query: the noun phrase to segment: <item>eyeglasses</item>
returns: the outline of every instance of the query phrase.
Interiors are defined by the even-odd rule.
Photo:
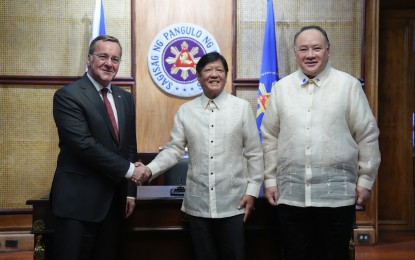
[[[109,57],[108,55],[102,54],[93,54],[98,57],[99,60],[104,62],[108,60],[109,59],[111,59],[111,62],[114,64],[119,64],[121,62],[121,58],[115,56],[113,57]]]

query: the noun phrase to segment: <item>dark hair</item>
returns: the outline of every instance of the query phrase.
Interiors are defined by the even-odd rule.
[[[120,48],[120,59],[122,55],[122,48],[120,43],[118,39],[115,37],[108,35],[99,35],[101,36],[97,36],[90,44],[89,50],[89,54],[91,55],[94,53],[97,42],[101,40],[105,42],[106,41],[108,41],[113,42],[118,44]]]
[[[296,41],[299,35],[300,34],[304,31],[308,30],[313,29],[317,30],[321,32],[325,38],[327,44],[329,44],[330,43],[326,32],[322,27],[315,25],[311,25],[309,26],[305,26],[300,29],[300,31],[295,34],[294,39],[294,46],[296,45]]]
[[[196,66],[196,70],[198,75],[200,75],[203,68],[209,63],[219,60],[221,61],[224,67],[226,73],[228,73],[228,65],[226,60],[220,53],[216,52],[211,52],[202,56],[200,60],[198,62]]]

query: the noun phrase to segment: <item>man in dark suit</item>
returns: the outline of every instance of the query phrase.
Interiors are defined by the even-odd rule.
[[[57,161],[57,166],[51,189],[51,206],[55,219],[56,226],[54,259],[58,260],[65,259],[117,259],[119,244],[120,232],[123,220],[131,214],[135,206],[136,187],[133,183],[138,184],[140,177],[136,171],[134,164],[137,154],[135,124],[135,110],[133,100],[130,93],[110,83],[117,73],[121,61],[122,49],[118,40],[114,37],[105,35],[96,37],[91,43],[87,60],[88,72],[80,79],[62,88],[55,93],[53,101],[53,115],[58,130],[60,151]]]

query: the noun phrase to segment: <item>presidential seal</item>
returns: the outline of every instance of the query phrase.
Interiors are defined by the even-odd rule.
[[[201,27],[193,24],[185,23],[174,24],[162,30],[154,39],[150,47],[148,57],[148,67],[152,78],[158,87],[169,94],[180,97],[191,97],[196,96],[202,93],[202,88],[197,80],[196,65],[199,60],[204,54],[215,51],[220,52],[219,47],[216,41],[210,33]]]

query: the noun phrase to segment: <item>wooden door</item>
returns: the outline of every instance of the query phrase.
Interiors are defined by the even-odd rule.
[[[403,11],[385,11],[381,12],[379,40],[379,92],[378,119],[380,131],[380,147],[382,159],[378,177],[378,222],[381,229],[414,229],[414,176],[413,151],[414,97],[414,54],[415,48],[414,36],[415,10]]]

